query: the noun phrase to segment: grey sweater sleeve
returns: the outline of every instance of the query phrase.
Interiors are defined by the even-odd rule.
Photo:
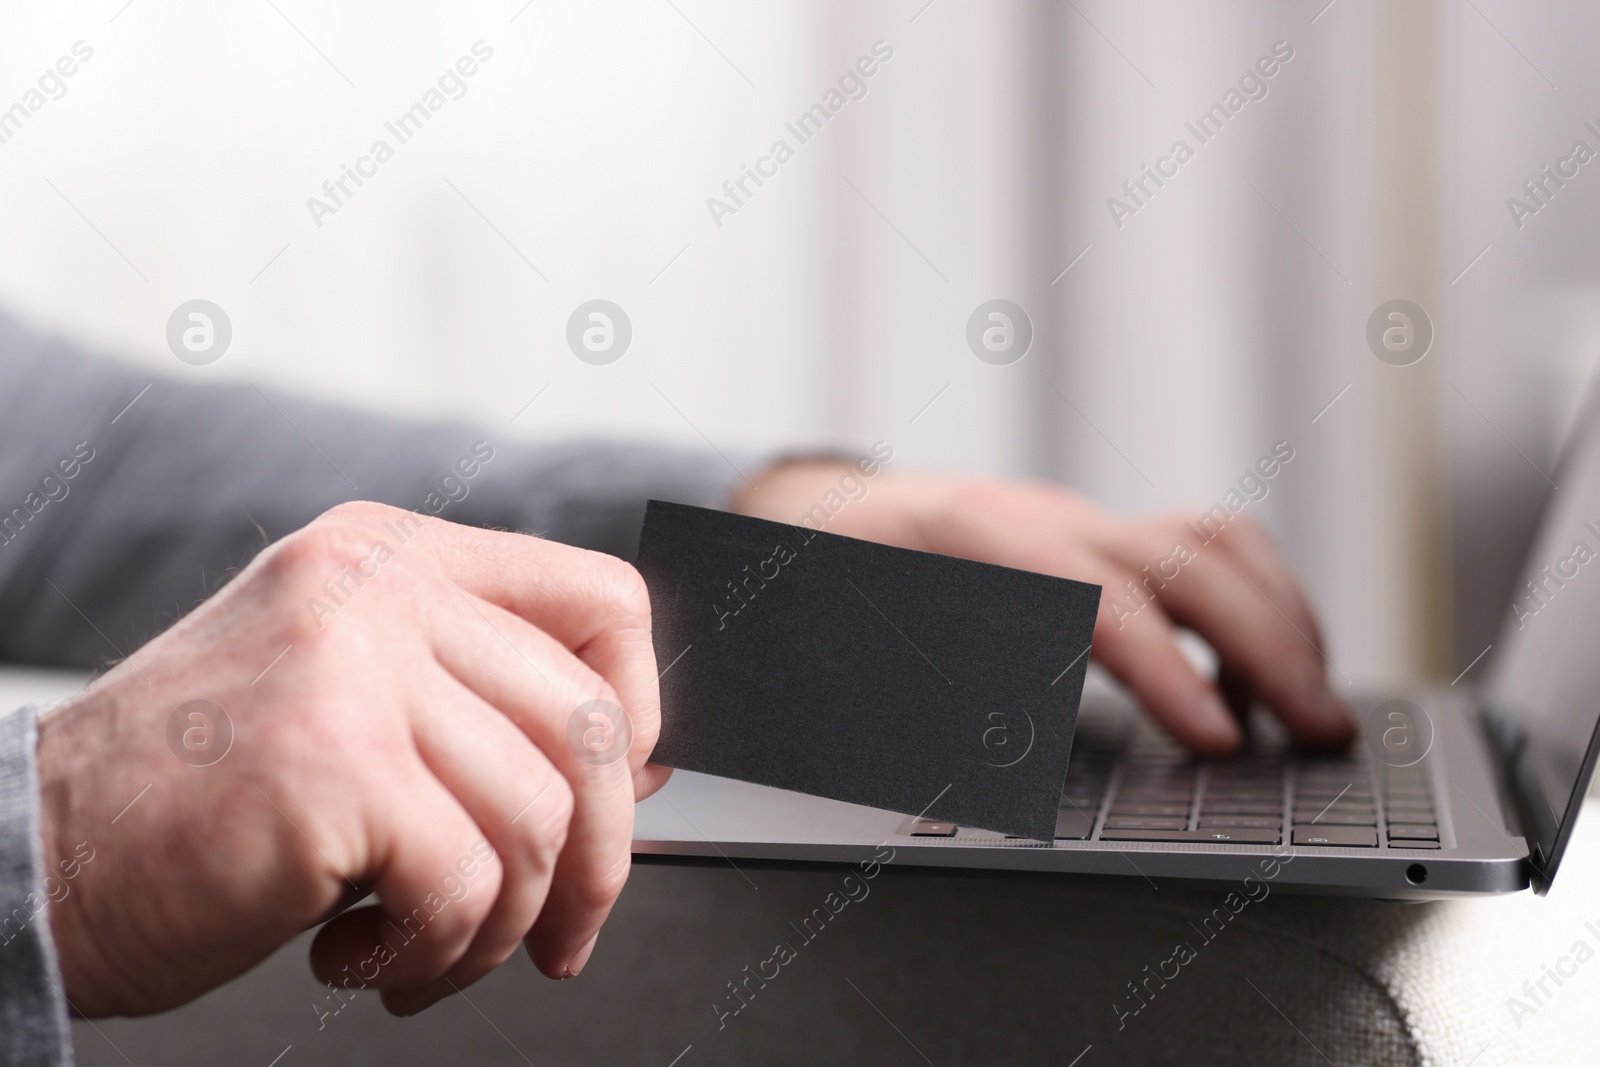
[[[526,445],[504,428],[387,418],[246,385],[199,385],[204,371],[188,371],[186,380],[143,372],[31,331],[0,314],[0,661],[91,667],[126,656],[211,593],[266,545],[340,502],[357,499],[383,502],[468,524],[519,530],[632,558],[647,497],[724,507],[743,477],[731,462],[715,454],[616,444]],[[51,940],[30,904],[41,901],[34,712],[26,708],[0,720],[0,944],[0,1066],[70,1064],[70,1042]]]
[[[262,548],[339,502],[362,498],[432,513],[456,522],[524,531],[632,558],[646,498],[653,497],[724,507],[743,477],[737,468],[716,453],[590,442],[538,447],[517,441],[510,428],[388,418],[247,385],[211,385],[151,374],[85,352],[69,343],[37,334],[0,315],[0,661],[92,667],[125,656],[211,593]]]
[[[38,784],[35,764],[36,724],[34,709],[30,706],[0,717],[0,1067],[62,1067],[73,1062],[68,1025],[53,943],[48,933],[42,850],[38,824]]]

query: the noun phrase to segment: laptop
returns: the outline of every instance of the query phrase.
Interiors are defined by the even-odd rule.
[[[1211,761],[1192,756],[1167,739],[1130,701],[1106,684],[1086,686],[1053,841],[1043,842],[681,770],[637,810],[633,851],[640,861],[830,863],[884,861],[906,866],[1233,884],[1270,868],[1276,886],[1310,892],[1425,899],[1549,889],[1593,776],[1600,737],[1600,409],[1600,391],[1592,395],[1568,440],[1551,495],[1481,687],[1457,684],[1378,694],[1352,701],[1363,729],[1360,739],[1342,754],[1297,752],[1280,727],[1259,708],[1246,713],[1246,743],[1235,758]]]

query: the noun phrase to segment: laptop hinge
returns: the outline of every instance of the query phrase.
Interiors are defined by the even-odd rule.
[[[1507,828],[1521,835],[1528,846],[1533,889],[1541,895],[1549,888],[1544,875],[1549,860],[1543,843],[1554,840],[1558,820],[1548,809],[1534,771],[1527,759],[1526,734],[1509,716],[1491,705],[1485,705],[1479,712],[1479,722],[1494,756],[1494,774],[1503,812],[1513,818],[1517,825]]]

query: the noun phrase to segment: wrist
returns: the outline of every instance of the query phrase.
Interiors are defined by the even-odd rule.
[[[928,548],[935,542],[937,529],[952,510],[959,483],[952,479],[886,470],[893,450],[880,442],[873,455],[854,460],[798,458],[777,462],[757,476],[756,483],[735,497],[731,510],[747,515],[910,548]]]

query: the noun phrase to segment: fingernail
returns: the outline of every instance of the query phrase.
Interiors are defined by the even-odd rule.
[[[1240,733],[1238,724],[1221,699],[1214,694],[1209,693],[1202,697],[1197,708],[1196,723],[1202,734],[1219,747],[1233,748],[1240,742]]]
[[[592,955],[598,936],[598,930],[583,947],[579,949],[567,964],[564,973],[563,978],[577,977]]]

